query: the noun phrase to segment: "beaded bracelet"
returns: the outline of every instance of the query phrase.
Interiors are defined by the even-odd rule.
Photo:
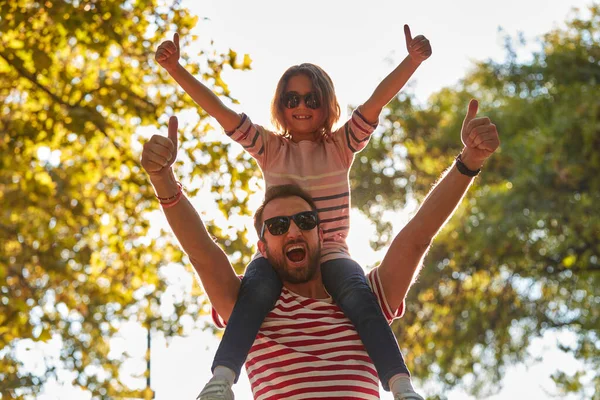
[[[170,197],[163,198],[155,195],[156,198],[161,202],[167,202],[170,200],[174,199],[181,193],[182,189],[182,185],[180,182],[176,182],[178,186],[178,192],[174,195]]]
[[[165,203],[161,201],[159,201],[162,207],[165,208],[169,208],[174,206],[179,203],[182,197],[183,197],[183,193],[182,190],[180,190],[173,201]]]

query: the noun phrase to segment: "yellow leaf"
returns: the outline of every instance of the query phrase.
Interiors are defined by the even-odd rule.
[[[564,258],[562,262],[565,267],[570,268],[577,260],[577,255],[576,257],[575,253]]]
[[[249,69],[251,66],[252,60],[249,55],[250,54],[245,54],[244,56],[242,68],[245,69]]]

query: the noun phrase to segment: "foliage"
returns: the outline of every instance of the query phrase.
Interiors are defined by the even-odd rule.
[[[128,354],[109,354],[111,340],[125,321],[151,322],[153,327],[168,336],[183,334],[184,313],[195,319],[203,306],[199,293],[180,295],[168,291],[167,278],[160,268],[168,263],[184,263],[184,254],[174,245],[149,237],[148,212],[158,208],[152,189],[138,162],[140,143],[148,139],[134,134],[139,127],[155,132],[171,113],[196,106],[174,89],[174,82],[153,61],[154,50],[174,26],[185,36],[198,21],[176,2],[163,3],[157,0],[119,1],[19,1],[0,1],[0,163],[0,375],[2,399],[21,398],[38,394],[45,382],[65,370],[75,372],[74,384],[88,390],[94,398],[111,398],[136,395],[120,381],[120,368]],[[215,198],[222,203],[231,201],[223,189],[226,175],[246,186],[256,172],[239,168],[249,159],[226,157],[227,146],[216,149],[200,144],[200,134],[211,129],[205,113],[199,111],[198,124],[182,133],[192,176],[201,175],[208,186],[212,181],[220,191]],[[249,69],[250,59],[246,55],[241,61],[233,50],[221,55],[212,48],[198,54],[204,80],[212,83],[216,92],[230,98],[229,90],[220,75],[224,68]],[[60,362],[45,361],[41,375],[26,369],[16,352],[20,343],[30,347],[51,340],[60,344]],[[226,243],[231,253],[246,246],[241,234]],[[234,201],[240,215],[249,215],[244,199]],[[187,66],[194,73],[200,73],[198,66]],[[200,185],[189,184],[192,195]],[[208,154],[213,162],[199,162]],[[220,171],[207,178],[208,172]]]
[[[172,294],[161,268],[169,263],[189,264],[176,245],[149,238],[150,224],[145,216],[158,208],[147,179],[138,166],[139,144],[147,139],[142,132],[156,131],[170,114],[196,107],[153,62],[153,50],[175,26],[184,38],[197,21],[175,2],[167,5],[156,0],[122,1],[45,1],[0,1],[0,204],[0,376],[3,399],[36,396],[46,381],[65,369],[75,373],[74,383],[89,391],[94,398],[138,396],[122,383],[121,367],[128,354],[109,355],[111,341],[124,321],[150,322],[168,336],[183,333],[185,317],[200,315],[203,297]],[[598,85],[600,78],[600,9],[592,4],[585,18],[575,17],[543,37],[540,49],[527,61],[518,60],[510,42],[505,62],[480,62],[456,87],[441,89],[422,107],[411,96],[401,95],[386,109],[384,128],[358,156],[351,174],[354,204],[376,222],[380,234],[372,243],[379,248],[390,241],[391,225],[383,217],[387,210],[398,210],[422,198],[460,149],[459,130],[469,98],[480,99],[480,109],[498,124],[502,149],[489,160],[461,207],[433,245],[420,278],[409,295],[407,315],[395,328],[413,373],[419,378],[434,380],[449,388],[460,384],[478,396],[495,391],[507,365],[530,359],[526,349],[533,339],[549,332],[567,329],[577,340],[560,347],[588,365],[587,371],[570,376],[558,369],[553,377],[560,391],[600,394],[599,308],[599,255],[600,147]],[[260,176],[252,160],[227,144],[207,145],[202,136],[213,129],[205,113],[200,109],[196,126],[181,127],[183,157],[177,166],[191,195],[210,187],[225,217],[251,215],[246,203]],[[234,101],[221,75],[224,68],[247,69],[251,60],[231,50],[221,55],[213,48],[202,50],[186,68],[213,85],[215,92]],[[42,375],[25,369],[16,351],[21,342],[45,343],[52,338],[61,342],[60,363],[45,363]],[[245,233],[217,224],[210,227],[240,270],[251,256]],[[173,304],[171,312],[160,311],[165,304]]]
[[[527,349],[532,340],[548,332],[569,331],[577,340],[561,345],[562,349],[586,364],[586,370],[570,376],[559,370],[553,377],[560,392],[580,392],[586,398],[600,395],[600,317],[600,214],[597,207],[600,201],[600,6],[592,5],[583,17],[576,13],[562,29],[556,29],[543,36],[540,49],[528,61],[519,61],[510,39],[507,46],[507,60],[480,62],[456,87],[443,89],[432,96],[424,107],[419,107],[411,96],[401,96],[389,106],[385,132],[373,138],[370,146],[359,156],[353,172],[354,204],[366,212],[401,208],[410,198],[422,199],[436,179],[460,150],[459,130],[470,97],[480,99],[480,114],[488,116],[499,126],[502,150],[489,160],[455,216],[436,239],[419,280],[409,295],[407,315],[395,328],[415,377],[441,382],[445,387],[464,386],[478,397],[496,391],[507,365],[530,359]]]

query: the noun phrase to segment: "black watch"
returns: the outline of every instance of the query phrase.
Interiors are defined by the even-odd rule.
[[[456,163],[455,163],[458,170],[461,174],[471,177],[475,177],[476,176],[480,173],[481,169],[473,170],[469,169],[463,162],[461,158],[461,154],[459,154],[456,158]]]

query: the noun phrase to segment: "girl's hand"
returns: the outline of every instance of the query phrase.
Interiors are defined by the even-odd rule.
[[[144,144],[143,149],[141,162],[142,166],[149,175],[159,175],[168,173],[177,156],[177,145],[178,141],[177,137],[178,123],[177,117],[173,116],[169,119],[168,130],[168,138],[158,134],[152,136],[150,140]]]
[[[421,63],[431,56],[432,52],[431,46],[429,40],[422,35],[418,35],[413,40],[409,26],[405,23],[404,28],[407,50],[409,55],[413,60],[419,64]]]
[[[157,49],[155,56],[155,60],[164,68],[168,71],[173,70],[179,65],[180,52],[179,41],[179,37],[178,33],[174,33],[173,41],[168,40],[161,43]]]

